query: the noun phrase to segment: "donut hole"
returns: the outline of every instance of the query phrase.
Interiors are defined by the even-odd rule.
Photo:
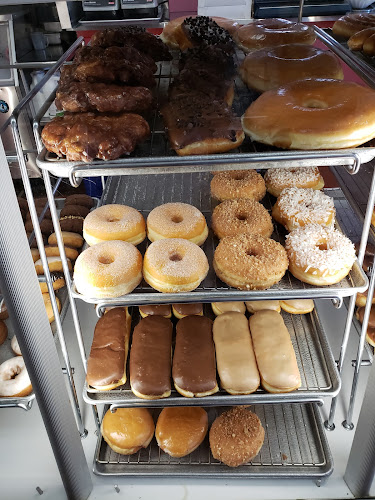
[[[328,108],[328,104],[318,99],[314,99],[312,98],[304,102],[303,106],[306,108],[313,109],[324,109]]]
[[[247,215],[243,213],[238,213],[236,216],[236,218],[240,221],[246,221],[247,219]]]
[[[173,217],[172,215],[171,221],[174,223],[178,224],[182,222],[183,221],[183,217],[182,217],[178,215],[174,215]]]
[[[108,265],[114,262],[115,259],[111,256],[107,255],[102,255],[100,256],[99,256],[98,260],[101,264]]]
[[[181,254],[175,253],[173,254],[169,257],[170,261],[177,262],[182,260],[182,256],[180,255]]]

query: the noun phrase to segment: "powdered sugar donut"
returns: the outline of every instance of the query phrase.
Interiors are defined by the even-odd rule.
[[[296,168],[293,167],[289,168],[281,168],[269,169],[265,174],[264,179],[266,186],[268,192],[277,198],[283,190],[290,187],[307,188],[318,190],[322,189],[324,186],[324,180],[319,171],[318,167],[306,167]]]

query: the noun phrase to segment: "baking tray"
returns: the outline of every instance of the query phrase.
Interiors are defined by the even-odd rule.
[[[207,302],[224,301],[311,298],[333,298],[349,296],[356,292],[366,290],[368,286],[368,280],[362,269],[356,261],[349,275],[337,284],[323,287],[316,287],[302,282],[291,275],[288,271],[279,283],[266,290],[250,291],[242,291],[230,287],[217,278],[212,266],[213,254],[218,241],[210,229],[209,237],[202,247],[209,261],[210,269],[206,278],[195,291],[182,293],[161,293],[156,291],[143,281],[132,293],[119,298],[107,299],[96,299],[81,295],[77,292],[73,283],[72,295],[76,298],[81,299],[89,303],[98,304],[102,306],[127,305],[141,305],[149,303]],[[145,218],[154,207],[169,202],[183,202],[191,204],[200,209],[205,216],[210,228],[211,214],[215,203],[210,196],[210,182],[211,176],[207,173],[194,174],[190,173],[153,176],[112,177],[108,179],[102,198],[102,204],[117,203],[131,206],[141,211]],[[330,190],[329,193],[334,199],[337,211],[337,218],[340,224],[340,206],[345,200],[341,190]],[[286,233],[281,226],[275,223],[272,238],[283,243]],[[269,211],[275,200],[268,195],[262,201]],[[147,245],[146,241],[138,246],[143,255]]]
[[[333,462],[323,426],[319,410],[316,404],[280,404],[278,405],[256,405],[250,409],[258,415],[266,432],[263,446],[259,454],[248,464],[235,468],[231,468],[214,459],[210,451],[208,438],[191,454],[181,458],[174,458],[161,451],[154,436],[149,446],[133,455],[127,456],[114,453],[99,433],[95,454],[93,470],[95,474],[102,476],[151,476],[207,478],[266,479],[325,479],[333,472]],[[225,408],[208,408],[209,426]],[[159,412],[155,409],[153,415],[156,421]]]
[[[225,390],[221,390],[217,393],[203,398],[185,398],[173,389],[170,397],[157,400],[147,400],[141,399],[134,395],[130,388],[129,366],[127,369],[127,383],[119,388],[109,391],[102,391],[94,389],[85,382],[83,390],[83,399],[90,404],[107,404],[125,407],[141,406],[146,407],[156,407],[193,405],[222,406],[240,404],[263,403],[291,401],[307,401],[320,400],[325,396],[336,396],[342,386],[326,335],[315,310],[311,313],[304,315],[293,315],[283,311],[281,314],[290,334],[301,376],[301,386],[298,390],[288,393],[270,394],[261,389],[250,395],[230,395]],[[138,311],[133,310],[133,319],[132,330],[139,320],[139,315]],[[204,311],[205,316],[215,318],[209,305],[207,304]]]

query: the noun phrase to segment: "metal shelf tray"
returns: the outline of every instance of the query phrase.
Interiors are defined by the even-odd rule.
[[[349,275],[337,284],[323,287],[316,287],[302,282],[292,276],[288,271],[280,282],[268,290],[250,291],[241,291],[230,287],[217,278],[212,266],[213,254],[218,242],[211,230],[209,236],[202,248],[205,252],[210,264],[210,269],[207,277],[195,291],[191,292],[169,294],[157,292],[143,281],[132,293],[119,298],[105,299],[97,299],[84,296],[78,293],[73,285],[72,295],[89,303],[99,304],[100,307],[119,305],[139,305],[151,303],[206,302],[223,301],[254,300],[308,298],[333,298],[349,296],[358,291],[364,291],[368,285],[367,277],[356,261]],[[102,199],[102,204],[115,203],[128,205],[140,210],[145,217],[156,206],[169,202],[184,202],[194,205],[202,211],[210,227],[211,215],[215,203],[210,196],[210,175],[206,173],[192,174],[193,173],[153,176],[112,177],[108,178]],[[334,197],[337,213],[337,218],[340,225],[340,211],[341,203],[345,201],[341,190],[332,190],[327,193]],[[274,228],[273,238],[283,244],[285,232],[282,227],[275,223]],[[273,202],[268,194],[262,202],[269,211]],[[144,242],[138,247],[143,255],[145,251],[147,243]]]
[[[313,312],[305,315],[292,315],[282,311],[282,316],[290,334],[296,356],[301,378],[301,387],[296,391],[290,393],[274,394],[268,393],[261,389],[252,394],[236,396],[228,394],[225,390],[221,390],[216,394],[202,398],[185,398],[173,389],[170,397],[151,401],[138,398],[131,392],[129,380],[129,370],[127,370],[127,383],[119,388],[109,391],[100,391],[92,388],[85,382],[83,390],[83,399],[90,404],[107,404],[124,407],[156,407],[193,405],[222,406],[241,404],[309,401],[318,400],[325,396],[336,396],[340,389],[341,383],[326,335],[320,322],[316,309]],[[215,318],[208,304],[205,308],[205,316]],[[139,314],[133,311],[133,328],[139,320]]]
[[[316,404],[299,405],[295,404],[283,404],[281,405],[256,405],[250,409],[258,415],[266,432],[263,446],[259,454],[249,463],[236,468],[230,468],[214,459],[210,451],[208,436],[194,452],[184,458],[173,458],[160,450],[154,437],[149,446],[133,455],[128,456],[115,454],[99,434],[94,460],[93,472],[101,476],[150,476],[209,478],[264,479],[325,479],[333,472],[333,461],[324,430],[319,410]],[[208,408],[209,426],[225,408]],[[155,421],[159,412],[154,411]]]

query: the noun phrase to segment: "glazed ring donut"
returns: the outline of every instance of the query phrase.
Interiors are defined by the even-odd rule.
[[[311,224],[294,230],[286,236],[286,243],[285,247],[289,258],[289,271],[297,278],[306,283],[318,286],[335,284],[342,280],[349,273],[356,259],[355,250],[353,243],[339,231],[334,229],[326,228],[322,226]]]
[[[146,238],[146,228],[144,219],[140,212],[134,208],[118,204],[111,204],[109,205],[104,205],[94,210],[88,214],[84,221],[83,228],[83,236],[87,243],[91,246],[105,241],[116,240],[126,241],[136,246]]]
[[[180,238],[188,240],[200,246],[204,243],[208,235],[208,227],[204,216],[197,208],[191,205],[183,203],[168,203],[152,209],[147,218],[147,233],[148,239],[152,242],[162,239],[169,238]]]
[[[211,196],[219,201],[223,201],[229,199],[245,198],[252,199],[256,201],[260,201],[265,196],[266,192],[265,183],[262,176],[254,170],[245,170],[241,171],[234,171],[220,172],[214,176],[211,182]]]
[[[47,257],[48,267],[51,273],[52,272],[63,272],[63,266],[62,262],[61,257],[54,256],[52,257]],[[41,259],[35,262],[35,268],[38,275],[40,275],[44,274],[43,264]],[[70,259],[67,259],[68,265],[70,272],[72,269],[72,267]]]
[[[307,79],[302,81],[296,81],[264,93],[249,106],[242,118],[242,122],[245,133],[250,136],[251,140],[286,149],[309,149],[313,150],[351,148],[362,144],[375,137],[375,90],[347,81],[320,79]]]
[[[64,245],[75,248],[81,248],[84,242],[83,238],[80,234],[66,231],[61,232]],[[48,244],[51,245],[57,245],[57,238],[55,233],[53,233],[49,236],[48,240]]]
[[[107,241],[88,248],[81,253],[76,261],[74,271],[74,282],[78,292],[89,297],[97,298],[116,297],[129,293],[142,281],[142,256],[136,247],[130,243],[122,241]]]
[[[15,334],[11,340],[11,347],[14,353],[18,356],[22,356],[21,351],[19,346],[18,341]]]
[[[214,253],[213,266],[217,275],[221,280],[229,285],[242,290],[260,290],[268,288],[281,280],[285,273],[288,267],[288,260],[286,252],[283,246],[279,243],[272,239],[266,238],[260,235],[253,235],[239,234],[241,235],[225,237],[221,240]]]
[[[277,198],[285,188],[295,187],[302,188],[309,188],[319,190],[324,187],[324,180],[319,171],[319,167],[304,167],[296,168],[293,167],[289,168],[280,168],[270,169],[266,171],[264,178],[267,190],[271,194]]]
[[[316,41],[316,36],[313,28],[304,24],[293,22],[285,19],[275,18],[273,19],[258,19],[251,22],[238,28],[234,34],[234,38],[238,46],[246,53],[261,49],[263,48],[287,44],[304,44],[311,45]]]
[[[9,359],[0,365],[0,397],[23,397],[28,395],[31,393],[32,389],[31,383],[26,369],[23,357],[19,356]]]
[[[174,293],[178,292],[191,291],[197,288],[207,275],[209,268],[207,257],[201,248],[197,245],[187,240],[178,238],[174,239],[166,239],[155,241],[148,247],[144,256],[144,261],[143,272],[145,281],[156,290],[167,293]]]
[[[239,70],[242,79],[248,87],[252,88],[261,93],[276,88],[293,81],[309,78],[322,78],[343,79],[343,71],[340,63],[336,56],[331,52],[327,50],[324,51],[309,45],[297,44],[289,44],[261,49],[247,55],[242,64]]]
[[[72,261],[76,260],[78,256],[78,252],[76,248],[73,248],[65,246],[64,248],[66,257]],[[60,257],[60,254],[58,246],[46,246],[45,248],[45,252],[47,257],[56,256]]]
[[[328,227],[332,227],[334,223],[336,213],[333,198],[326,195],[323,192],[311,189],[302,189],[292,187],[283,190],[272,209],[272,217],[286,228],[289,232],[299,227],[312,223]]]
[[[49,321],[49,323],[52,323],[55,319],[53,311],[51,299],[49,294],[48,292],[46,293],[42,293],[43,298],[46,311]],[[61,303],[58,297],[56,295],[56,301],[59,313],[61,312]]]
[[[217,237],[220,239],[226,236],[234,236],[238,234],[259,234],[265,237],[270,237],[273,231],[273,226],[271,218],[268,212],[262,204],[254,200],[248,199],[235,199],[231,200],[226,200],[214,208],[212,216],[212,228]]]

